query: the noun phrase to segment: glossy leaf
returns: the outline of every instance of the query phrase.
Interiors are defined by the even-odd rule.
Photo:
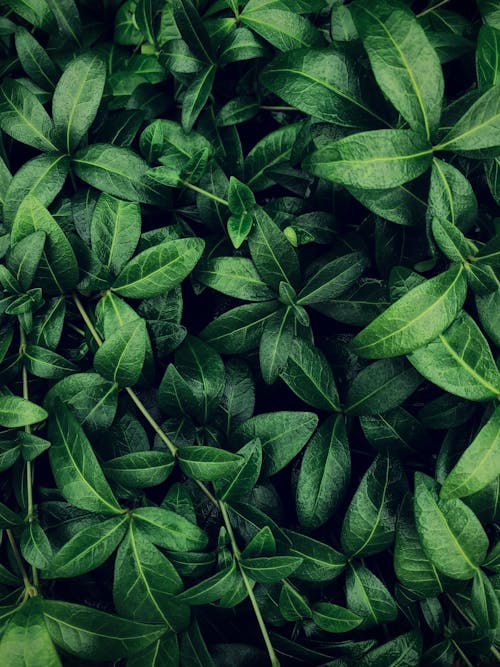
[[[416,482],[414,506],[416,523],[422,545],[426,554],[439,571],[452,578],[464,580],[472,578],[480,565],[485,558],[488,547],[488,538],[475,514],[461,501],[457,499],[444,500],[438,501],[421,478],[417,478]]]
[[[442,499],[457,498],[470,495],[482,489],[500,474],[500,409],[496,408],[490,418],[478,433],[445,480],[441,492]]]
[[[82,428],[73,415],[61,402],[56,402],[49,423],[49,436],[52,443],[49,454],[51,466],[56,482],[64,497],[76,507],[92,511],[116,514],[122,512],[110,488],[89,442]]]
[[[411,127],[416,130],[422,129],[428,139],[439,124],[444,85],[442,72],[438,58],[421,27],[412,12],[397,2],[390,1],[362,2],[358,1],[353,7],[352,16],[369,57],[372,69],[380,87]]]
[[[52,107],[54,122],[55,135],[62,150],[70,153],[76,148],[94,120],[100,103],[104,87],[106,72],[106,67],[104,61],[99,54],[86,53],[76,58],[67,66],[59,80],[54,92]]]
[[[344,496],[349,482],[351,464],[347,436],[342,416],[328,418],[317,430],[306,447],[300,469],[297,485],[296,499],[297,513],[301,526],[307,529],[317,528],[325,523],[334,513]]]
[[[148,298],[160,295],[178,285],[189,273],[200,258],[204,245],[202,239],[192,238],[169,241],[143,251],[127,263],[115,281],[112,288],[117,294],[129,298]]]
[[[351,350],[360,356],[370,358],[379,358],[396,356],[410,352],[426,344],[446,329],[454,320],[465,299],[466,285],[462,266],[454,266],[447,271],[415,287],[380,315],[355,337],[351,345]]]

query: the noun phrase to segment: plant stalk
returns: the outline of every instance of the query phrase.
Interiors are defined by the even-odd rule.
[[[34,469],[31,461],[26,461],[27,494],[28,508],[27,518],[29,523],[33,523],[34,515],[33,490]],[[28,372],[26,366],[23,361],[22,368],[23,399],[29,400],[29,393]],[[21,355],[23,355],[26,347],[26,338],[22,326],[19,327],[20,335],[20,346],[19,351]],[[38,575],[37,568],[33,565],[31,565],[34,586],[38,588]],[[26,433],[31,434],[31,427],[27,424],[24,428]]]
[[[233,552],[239,568],[240,573],[246,588],[262,635],[265,643],[272,667],[280,667],[280,663],[270,639],[267,629],[250,582],[246,574],[241,565],[240,559],[241,553],[237,544],[227,510],[226,505],[221,499],[218,503],[231,544]]]

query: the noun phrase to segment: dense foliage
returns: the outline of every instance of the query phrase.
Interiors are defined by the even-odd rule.
[[[133,667],[239,667],[265,665],[358,667],[496,665],[500,643],[500,373],[495,359],[500,340],[500,62],[500,5],[494,0],[467,3],[380,0],[82,0],[9,0],[0,2],[0,286],[0,629],[0,665],[8,667],[100,664]]]

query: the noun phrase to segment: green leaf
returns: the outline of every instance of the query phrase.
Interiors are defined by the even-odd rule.
[[[165,241],[159,245],[144,250],[127,263],[115,281],[112,288],[119,295],[129,298],[148,298],[160,295],[180,284],[192,270],[200,258],[204,247],[204,240],[197,238],[189,238]]]
[[[205,548],[208,540],[206,534],[192,522],[180,515],[168,510],[156,507],[144,507],[133,510],[133,519],[137,526],[137,529],[153,543],[163,548],[178,551],[200,550]]]
[[[288,581],[284,581],[280,592],[279,605],[280,611],[284,618],[289,621],[294,621],[311,617],[311,610],[305,597],[300,594]]]
[[[291,346],[286,366],[280,373],[280,377],[301,400],[317,409],[331,411],[340,411],[339,399],[335,379],[327,359],[319,349],[301,338],[295,338]]]
[[[125,324],[107,338],[97,352],[94,358],[94,366],[97,372],[106,379],[121,386],[126,387],[136,384],[140,376],[144,363],[146,348],[146,323],[141,317]]]
[[[359,0],[352,6],[352,17],[369,57],[371,66],[379,86],[413,130],[423,130],[428,140],[438,125],[440,119],[444,85],[440,62],[425,33],[411,10],[392,0],[365,1]]]
[[[215,487],[221,500],[227,501],[236,500],[240,500],[251,493],[260,475],[262,463],[262,446],[259,439],[253,439],[237,451],[238,456],[243,457],[244,461],[235,472],[222,476],[216,480]]]
[[[59,144],[63,150],[70,154],[78,145],[93,123],[100,103],[104,88],[106,73],[105,63],[99,53],[85,53],[71,60],[59,80],[55,89],[52,104],[55,131],[55,135]]]
[[[51,293],[63,293],[73,288],[78,281],[79,273],[77,261],[72,248],[63,231],[54,218],[38,199],[33,196],[29,195],[22,202],[18,209],[12,228],[11,241],[16,244],[36,232],[40,231],[45,232],[46,238],[37,273],[37,286],[47,290]]]
[[[303,561],[299,568],[294,572],[294,578],[305,581],[316,582],[324,582],[332,580],[339,576],[345,568],[346,564],[346,558],[343,554],[324,543],[299,533],[286,529],[284,532],[290,543],[286,548],[286,553],[295,556],[302,558]]]
[[[122,511],[107,482],[91,446],[82,428],[74,416],[62,402],[56,401],[54,406],[51,410],[48,432],[52,445],[49,451],[50,464],[58,487],[65,498],[76,507],[94,512],[101,512],[119,515]]]
[[[23,290],[27,290],[30,288],[43,253],[46,237],[45,231],[38,231],[29,235],[11,247],[6,259],[6,265],[9,270],[14,276]]]
[[[176,598],[179,602],[188,604],[192,606],[204,605],[218,600],[234,587],[237,581],[236,566],[235,560],[231,565],[195,585],[181,593]]]
[[[37,405],[21,397],[8,395],[0,395],[0,426],[12,428],[30,425],[47,419],[47,412]]]
[[[233,442],[247,442],[252,439],[259,438],[262,444],[263,458],[263,473],[267,475],[273,475],[287,465],[303,448],[317,426],[318,418],[315,414],[307,412],[278,411],[271,413],[261,414],[251,418],[237,429],[234,433]]]
[[[421,663],[421,648],[422,640],[420,634],[416,631],[412,631],[397,637],[376,648],[365,655],[359,662],[360,667],[396,667],[403,664],[408,667],[418,667]]]
[[[148,169],[148,164],[131,149],[110,144],[98,143],[80,149],[73,158],[74,173],[85,182],[103,192],[129,201],[149,203],[158,202],[161,196],[161,190],[145,176]],[[163,194],[162,200],[166,199]]]
[[[261,338],[266,322],[273,317],[278,305],[277,301],[249,304],[232,309],[221,315],[208,324],[201,333],[201,337],[220,353],[236,354],[249,351],[257,347]]]
[[[397,509],[404,491],[405,483],[405,478],[399,462],[387,455],[383,456],[379,455],[375,460],[363,477],[353,497],[344,517],[342,528],[341,539],[343,548],[351,557],[375,554],[385,550],[391,545],[394,539]]]
[[[15,35],[15,44],[17,53],[22,66],[29,77],[36,83],[45,89],[53,90],[56,84],[58,77],[58,72],[55,66],[45,50],[33,36],[24,27],[17,27]]]
[[[115,660],[141,651],[161,636],[166,631],[162,625],[142,623],[126,619],[88,607],[63,601],[43,600],[42,605],[44,618],[53,641],[65,651],[80,658],[95,661]]]
[[[312,609],[312,616],[314,623],[324,630],[331,633],[339,633],[348,632],[359,626],[363,622],[363,618],[346,608],[327,602],[319,602],[314,605]]]
[[[500,621],[500,604],[494,586],[488,577],[480,570],[474,575],[471,597],[471,604],[474,615],[481,628],[496,630]]]
[[[218,353],[204,342],[193,336],[188,336],[175,353],[175,364],[182,376],[186,390],[183,409],[182,411],[194,415],[196,419],[204,423],[208,422],[218,403],[224,388],[225,374],[223,363]]]
[[[446,499],[468,496],[481,490],[500,475],[500,408],[496,408],[490,418],[477,434],[446,478],[441,491],[441,498]]]
[[[279,581],[293,574],[302,563],[302,558],[294,556],[273,556],[265,557],[241,558],[240,563],[242,568],[251,579],[259,583],[267,584]]]
[[[480,295],[476,295],[476,304],[479,317],[480,323],[488,336],[498,348],[500,345],[500,290],[498,287],[496,291],[484,296]]]
[[[205,262],[197,272],[198,279],[206,285],[222,293],[239,299],[251,301],[267,301],[276,297],[259,275],[252,261],[244,257],[216,257]]]
[[[7,79],[0,89],[0,127],[8,135],[21,142],[43,151],[58,151],[57,147],[53,142],[54,127],[52,121],[42,105],[38,100],[35,95],[19,82]]]
[[[180,653],[182,661],[191,667],[215,667],[215,663],[209,652],[196,620],[194,620],[189,629],[181,636],[181,649]]]
[[[134,525],[131,521],[127,535],[118,549],[115,563],[113,589],[113,597],[118,613],[133,620],[154,623],[162,623],[169,631],[178,632],[186,627],[189,622],[189,609],[187,605],[181,604],[173,597],[183,589],[183,583],[173,566],[163,553],[149,542],[140,531],[134,529]]]
[[[245,213],[250,213],[254,208],[256,204],[254,195],[250,188],[235,177],[231,176],[229,181],[228,196],[228,203],[231,213],[237,215]]]
[[[289,51],[276,57],[262,72],[260,78],[264,86],[280,97],[287,103],[318,119],[348,127],[369,127],[371,123],[379,123],[380,119],[365,103],[362,96],[358,73],[351,59],[340,51],[314,49],[308,48]]]
[[[303,162],[303,168],[315,176],[336,182],[346,186],[370,189],[385,189],[395,187],[418,177],[430,167],[432,160],[432,149],[422,135],[410,130],[384,130],[357,133],[326,145],[311,153]]]
[[[35,345],[29,345],[25,348],[23,356],[27,368],[30,373],[35,376],[47,379],[60,379],[77,371],[78,367],[60,355],[54,352]]]
[[[463,230],[467,230],[476,219],[478,206],[476,198],[470,182],[459,170],[450,164],[434,157],[432,162],[431,181],[429,193],[427,215],[429,220],[435,217],[441,222],[447,222]],[[469,247],[466,257],[471,253]]]
[[[464,302],[466,294],[466,279],[462,265],[455,265],[446,271],[416,286],[389,307],[354,338],[351,344],[351,350],[360,356],[368,358],[380,358],[397,356],[411,352],[431,341],[442,332],[452,323]]]
[[[476,57],[476,67],[478,87],[484,90],[500,82],[500,65],[498,61],[498,54],[500,50],[500,31],[492,26],[484,25],[480,29],[477,40]]]
[[[189,0],[174,0],[173,5],[173,16],[178,29],[181,35],[186,42],[193,53],[202,60],[208,63],[213,63],[212,43],[210,38],[194,4]]]
[[[422,382],[421,377],[403,357],[393,359],[382,359],[371,364],[362,369],[355,377],[348,391],[345,408],[346,413],[356,415],[371,415],[384,412],[399,405],[415,392]]]
[[[431,227],[434,240],[441,251],[446,257],[452,261],[458,262],[467,261],[471,250],[466,238],[455,225],[437,217],[432,219]]]
[[[486,92],[465,112],[435,149],[470,154],[474,157],[475,152],[491,148],[498,150],[500,143],[498,139],[500,124],[500,97],[496,86]]]
[[[141,216],[139,204],[124,201],[103,193],[99,198],[93,213],[90,232],[93,251],[104,265],[116,273],[120,271],[133,254],[139,241],[141,229]]]
[[[500,395],[500,374],[494,360],[489,345],[474,320],[463,310],[454,322],[434,340],[411,353],[408,358],[414,367],[427,379],[449,392],[467,399],[479,401],[490,400]]]
[[[124,486],[131,488],[145,488],[160,485],[168,478],[174,467],[174,461],[169,451],[142,451],[140,452],[131,452],[107,461],[103,466],[103,470],[108,478]]]
[[[247,213],[243,213],[236,215],[231,215],[227,222],[227,231],[233,245],[237,250],[247,238],[252,228],[253,220],[252,216]]]
[[[362,274],[367,264],[367,259],[362,253],[352,253],[337,258],[321,267],[307,282],[301,291],[298,296],[297,304],[301,305],[305,305],[329,302],[330,300],[334,299],[351,287]]]
[[[263,330],[259,350],[259,357],[261,372],[265,383],[269,385],[274,383],[284,368],[287,361],[294,335],[294,312],[291,306],[284,306],[275,313],[266,323]]]
[[[187,132],[191,130],[197,119],[204,107],[212,90],[215,77],[215,65],[210,65],[199,73],[191,83],[185,92],[182,105],[181,121],[183,129]]]
[[[280,164],[290,159],[293,147],[303,127],[303,122],[285,125],[268,134],[255,145],[245,158],[244,169],[247,184],[254,193],[272,186],[275,182],[270,172]]]
[[[162,667],[164,664],[168,667],[178,667],[179,663],[179,649],[177,635],[171,634],[166,634],[163,637],[151,644],[139,654],[135,654],[129,657],[127,663],[127,667]]]
[[[240,15],[240,21],[281,51],[287,51],[297,48],[319,46],[322,41],[319,33],[309,20],[289,10],[284,3],[275,3],[278,7],[267,8],[265,3],[251,0]]]
[[[93,430],[106,430],[112,425],[116,412],[118,387],[95,373],[87,372],[85,373],[76,373],[65,378],[52,387],[46,395],[45,405],[50,411],[55,409],[56,398],[62,400],[73,412],[81,425]]]
[[[78,532],[65,543],[59,551],[52,557],[48,571],[44,572],[44,577],[54,579],[76,577],[97,568],[109,558],[123,538],[127,529],[127,517],[114,517],[90,526]]]
[[[60,31],[69,40],[75,42],[76,46],[81,47],[81,37],[82,27],[78,9],[74,0],[46,0],[47,3],[55,18]]]
[[[415,523],[412,498],[408,493],[401,504],[396,526],[396,535],[394,549],[394,570],[399,581],[414,594],[421,598],[427,598],[443,592],[448,579],[440,573],[426,555],[421,544]]]
[[[342,500],[349,484],[351,465],[350,454],[344,422],[341,416],[328,418],[317,430],[306,447],[302,460],[297,484],[296,499],[297,513],[300,525],[307,530],[318,528],[331,518]]]
[[[21,536],[20,543],[20,547],[21,553],[24,559],[33,566],[42,570],[48,567],[51,563],[53,556],[53,551],[47,536],[40,524],[36,519],[28,523]]]
[[[300,274],[299,262],[295,251],[279,228],[265,211],[257,207],[254,212],[254,226],[249,238],[249,247],[251,256],[259,274],[266,284],[277,291],[280,283],[283,281],[293,286],[298,283]]]
[[[364,619],[359,629],[366,629],[384,623],[392,621],[397,617],[398,611],[395,601],[381,580],[368,569],[359,563],[351,563],[346,575],[346,593],[347,607],[354,613]]]
[[[40,597],[34,597],[26,600],[11,617],[0,642],[0,659],[3,664],[15,667],[23,667],[29,663],[33,667],[61,667],[62,663],[53,644],[42,615],[42,601]]]
[[[181,468],[186,475],[194,479],[206,481],[213,481],[225,476],[236,473],[245,460],[240,456],[224,450],[208,446],[183,446],[178,451],[178,459]]]
[[[415,480],[415,490],[414,509],[417,528],[424,551],[428,557],[439,571],[454,579],[466,580],[472,578],[485,558],[488,548],[488,539],[481,524],[473,512],[462,501],[455,499],[437,501],[432,492],[428,489],[421,473],[417,473]]]

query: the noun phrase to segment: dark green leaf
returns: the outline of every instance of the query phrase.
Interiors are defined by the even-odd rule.
[[[351,345],[352,351],[362,357],[375,358],[398,356],[413,351],[431,341],[448,327],[454,320],[465,299],[466,291],[466,281],[463,267],[459,265],[452,267],[445,272],[415,287],[393,304],[356,336]]]
[[[237,429],[234,434],[234,442],[248,441],[257,437],[261,440],[263,452],[263,472],[267,475],[273,475],[284,467],[298,454],[308,441],[318,423],[318,418],[315,414],[306,412],[288,412],[284,411],[257,415],[250,419]]]
[[[416,130],[422,129],[428,140],[437,127],[440,119],[444,84],[441,68],[437,55],[411,10],[392,0],[365,1],[359,0],[352,6],[352,17],[369,57],[371,66],[380,87],[411,127]]]
[[[163,242],[157,246],[145,250],[134,257],[123,269],[115,281],[112,289],[121,296],[132,298],[148,298],[160,295],[180,284],[194,267],[202,254],[204,243],[202,239],[194,238],[187,238]]]
[[[64,497],[76,507],[92,511],[116,514],[122,512],[106,480],[90,444],[82,428],[73,415],[63,403],[56,401],[51,413],[51,418],[49,424],[49,437],[52,443],[49,453],[51,466],[57,485]]]
[[[328,418],[318,429],[311,439],[304,452],[297,484],[296,500],[297,512],[300,524],[306,529],[314,529],[324,524],[334,513],[344,496],[349,482],[351,464],[347,436],[342,416]]]
[[[142,623],[126,619],[88,607],[61,601],[43,600],[42,606],[45,621],[53,641],[65,651],[80,658],[94,661],[113,660],[139,652],[160,637],[165,631],[164,626]]]
[[[349,505],[343,521],[341,539],[344,550],[352,556],[356,555],[360,556],[375,554],[388,548],[393,543],[395,530],[397,509],[404,491],[404,476],[398,461],[388,456],[378,456],[365,474]]]
[[[85,53],[72,60],[65,69],[55,88],[52,105],[55,133],[58,142],[62,150],[70,153],[77,147],[94,120],[100,103],[104,87],[106,72],[105,62],[98,53]]]
[[[424,551],[428,557],[439,571],[455,579],[468,579],[472,578],[485,558],[488,547],[488,538],[475,514],[461,501],[457,499],[444,500],[438,501],[418,473],[416,480],[414,507],[417,528]]]

